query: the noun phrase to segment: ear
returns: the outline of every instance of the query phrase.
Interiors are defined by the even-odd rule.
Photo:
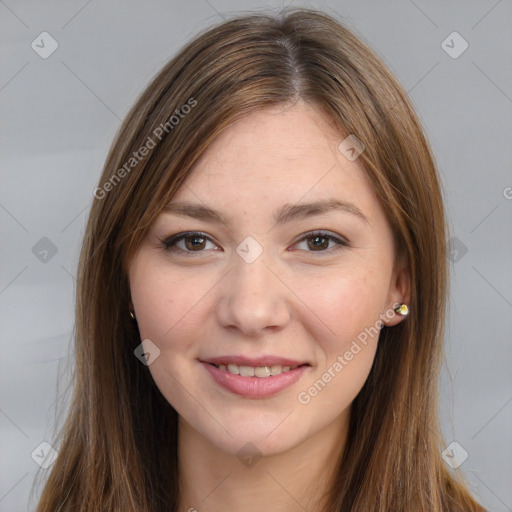
[[[410,269],[407,257],[402,253],[398,258],[391,278],[389,291],[386,304],[386,310],[383,315],[383,323],[387,326],[392,326],[396,325],[407,318],[393,311],[395,305],[404,303],[408,305],[410,304],[410,296],[411,284]]]

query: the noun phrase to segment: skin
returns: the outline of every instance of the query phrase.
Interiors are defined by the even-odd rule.
[[[343,138],[314,107],[300,101],[291,107],[267,109],[251,114],[223,132],[205,152],[171,202],[190,201],[219,211],[226,217],[226,225],[162,212],[129,265],[129,276],[132,302],[142,340],[150,339],[162,352],[148,367],[159,389],[179,414],[178,452],[183,488],[179,511],[261,510],[322,511],[322,497],[346,441],[351,404],[369,375],[379,336],[370,336],[359,352],[306,404],[299,402],[298,394],[307,390],[346,353],[363,330],[381,322],[391,327],[405,318],[391,311],[394,303],[409,302],[409,273],[404,259],[395,260],[392,233],[381,206],[359,161],[349,161],[337,148]],[[255,399],[234,394],[217,385],[198,359],[239,354],[254,356],[272,354],[311,363],[309,370],[298,382],[270,397]],[[368,224],[354,214],[336,210],[275,226],[271,214],[286,204],[310,202],[329,197],[353,202],[368,219]],[[199,241],[197,250],[189,239],[177,243],[173,253],[161,242],[185,231],[200,231],[212,239]],[[249,264],[235,250],[247,236],[252,236],[264,251]],[[262,457],[252,468],[243,464],[236,453],[249,442]],[[313,237],[303,239],[312,230],[324,230],[329,235],[350,241],[348,247],[322,237],[316,249]]]

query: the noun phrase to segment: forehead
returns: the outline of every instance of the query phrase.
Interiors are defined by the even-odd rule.
[[[220,134],[202,155],[181,187],[170,201],[190,201],[206,203],[214,208],[227,210],[245,206],[260,209],[264,207],[276,208],[285,203],[310,202],[335,197],[358,204],[361,209],[371,210],[378,207],[376,197],[364,170],[358,160],[350,161],[338,150],[338,146],[345,136],[337,132],[320,112],[307,104],[300,102],[289,108],[280,107],[262,110],[252,113],[235,123]]]

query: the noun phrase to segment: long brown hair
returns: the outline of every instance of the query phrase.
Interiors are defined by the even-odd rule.
[[[140,341],[138,330],[128,314],[130,295],[127,271],[131,259],[158,214],[190,173],[190,169],[216,136],[243,116],[266,107],[289,104],[301,99],[319,108],[343,135],[354,134],[366,147],[360,157],[394,232],[397,251],[404,251],[409,259],[411,283],[410,316],[398,325],[382,328],[374,363],[366,383],[353,402],[347,443],[336,472],[327,510],[351,512],[463,512],[483,510],[472,497],[461,477],[447,468],[441,456],[444,443],[438,418],[438,379],[443,358],[443,340],[448,274],[446,245],[447,233],[440,180],[431,150],[405,91],[373,51],[337,20],[313,9],[292,9],[277,14],[255,14],[230,19],[206,31],[189,43],[159,72],[129,112],[112,145],[92,205],[79,262],[76,306],[74,391],[66,420],[58,434],[58,454],[37,507],[38,512],[75,511],[122,511],[153,512],[176,509],[180,490],[177,454],[177,413],[156,387],[148,369],[133,354]]]

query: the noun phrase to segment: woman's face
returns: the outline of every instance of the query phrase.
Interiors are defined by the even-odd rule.
[[[280,108],[253,113],[226,130],[207,150],[164,212],[158,217],[129,267],[131,296],[145,353],[149,353],[149,370],[160,391],[180,415],[180,423],[225,452],[236,454],[249,442],[262,454],[278,453],[296,446],[349,416],[350,405],[366,381],[374,358],[380,325],[394,325],[403,319],[391,310],[395,303],[408,301],[407,271],[395,266],[392,231],[358,159],[352,160],[354,152],[337,149],[342,139],[316,110],[301,101],[286,111]],[[212,362],[231,364],[227,369],[213,366]]]

